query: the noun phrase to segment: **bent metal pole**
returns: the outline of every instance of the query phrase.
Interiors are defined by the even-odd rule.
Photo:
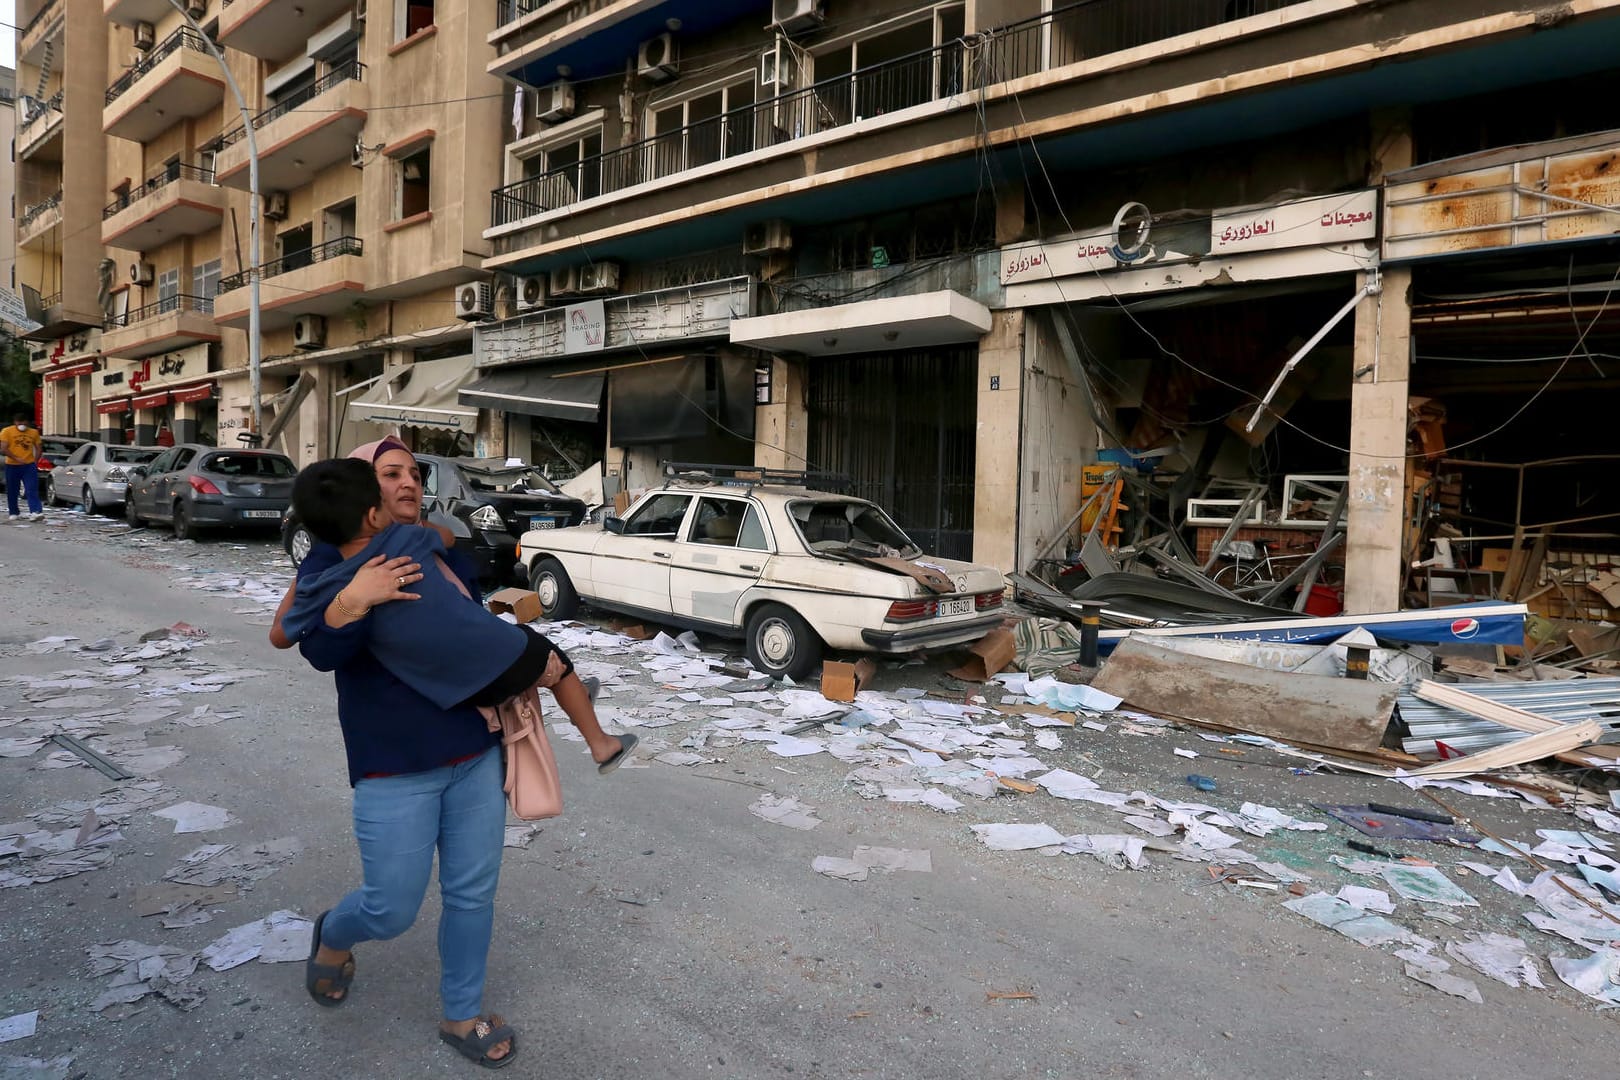
[[[248,273],[250,285],[250,303],[248,337],[251,411],[251,426],[255,437],[262,432],[261,342],[260,267],[260,238],[261,205],[259,183],[259,158],[252,115],[236,81],[221,51],[179,0],[168,0],[202,42],[219,66],[241,114],[248,148],[250,172],[250,243]]]

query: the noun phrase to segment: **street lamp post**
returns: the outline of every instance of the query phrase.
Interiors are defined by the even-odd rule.
[[[168,0],[171,4],[203,42],[219,66],[242,116],[249,157],[250,202],[250,263],[248,268],[250,299],[248,339],[252,430],[256,436],[263,431],[261,372],[260,238],[261,202],[259,180],[259,158],[252,115],[236,81],[221,51],[179,0]]]

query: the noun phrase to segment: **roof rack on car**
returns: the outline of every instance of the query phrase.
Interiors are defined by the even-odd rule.
[[[683,481],[753,487],[794,487],[830,491],[847,491],[851,486],[851,481],[846,475],[824,471],[779,469],[750,466],[665,461],[663,467],[666,483]]]

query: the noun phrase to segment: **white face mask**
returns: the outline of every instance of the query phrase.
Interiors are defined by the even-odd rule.
[[[28,430],[29,425],[25,422],[19,422],[15,425],[20,431],[24,431]]]

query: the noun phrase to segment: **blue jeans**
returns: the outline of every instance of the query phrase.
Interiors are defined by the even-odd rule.
[[[503,766],[499,748],[492,748],[475,759],[424,772],[360,780],[354,790],[354,825],[363,867],[364,884],[340,900],[323,921],[322,945],[345,952],[360,942],[394,938],[413,925],[427,889],[437,848],[442,906],[438,942],[441,964],[441,996],[444,1019],[458,1022],[480,1015],[506,820]]]
[[[37,462],[25,465],[5,464],[5,472],[8,513],[15,517],[19,512],[19,489],[26,495],[26,503],[29,513],[36,514],[42,512],[38,491],[38,469]]]

